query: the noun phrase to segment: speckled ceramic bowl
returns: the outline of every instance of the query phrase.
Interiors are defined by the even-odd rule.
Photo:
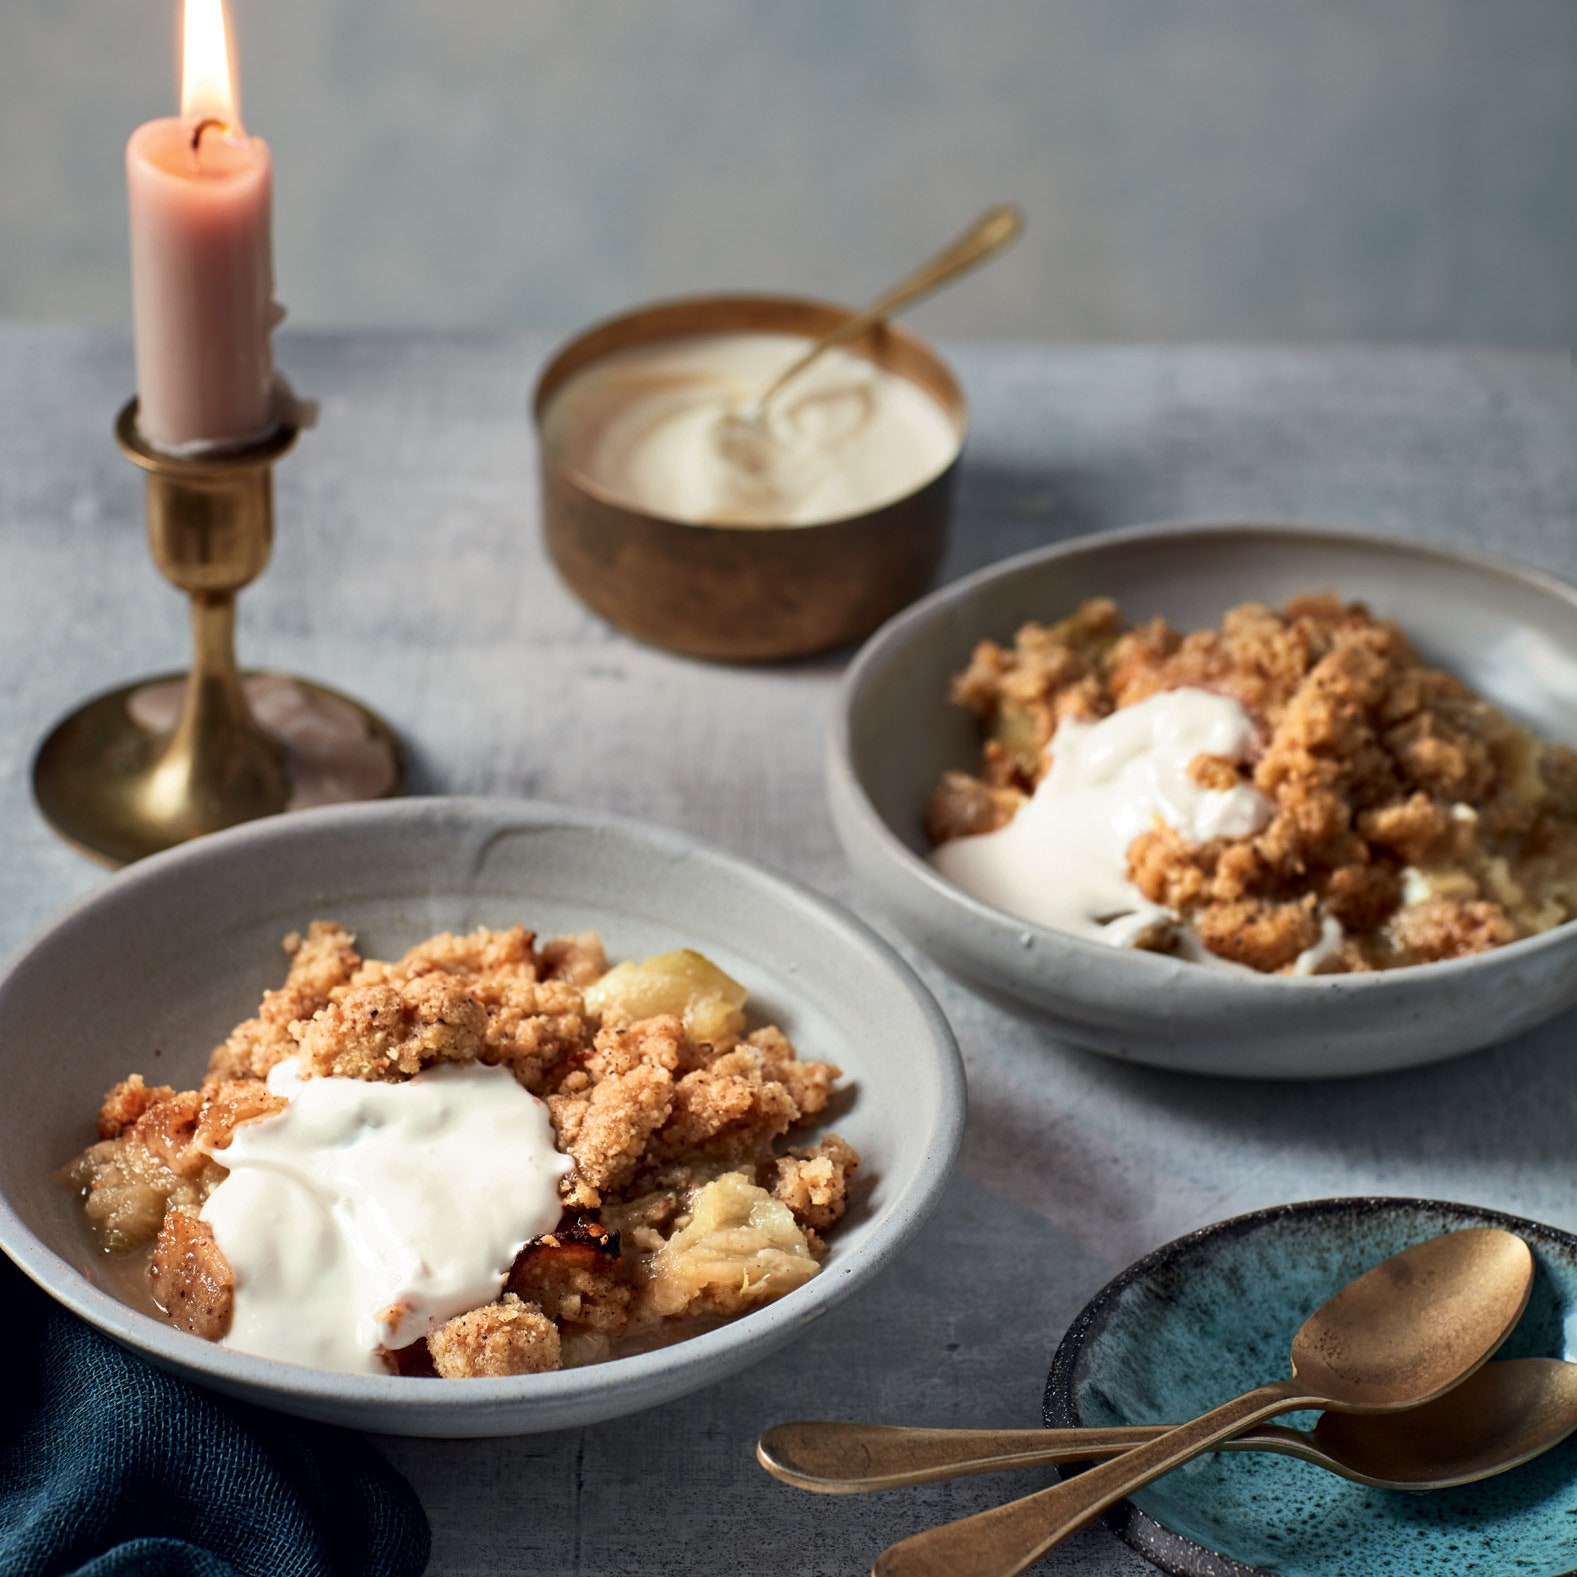
[[[1057,1351],[1045,1391],[1044,1420],[1049,1428],[1184,1421],[1265,1381],[1287,1375],[1292,1338],[1307,1315],[1349,1280],[1398,1251],[1445,1231],[1493,1225],[1519,1234],[1534,1251],[1537,1278],[1527,1312],[1499,1356],[1577,1358],[1577,1236],[1478,1207],[1409,1199],[1353,1198],[1295,1204],[1229,1219],[1168,1244],[1139,1261],[1105,1287],[1076,1319]],[[1577,1441],[1577,1435],[1526,1465],[1462,1488],[1422,1493],[1371,1489],[1294,1459],[1258,1453],[1219,1453],[1197,1459],[1115,1507],[1106,1519],[1115,1532],[1164,1571],[1184,1577],[1566,1577],[1577,1564]]]
[[[1008,641],[1025,619],[1056,620],[1093,595],[1112,596],[1134,622],[1160,614],[1184,630],[1215,624],[1226,609],[1248,599],[1278,604],[1297,594],[1332,589],[1400,622],[1426,659],[1446,668],[1547,739],[1577,746],[1577,590],[1551,578],[1463,553],[1348,531],[1273,525],[1188,525],[1141,528],[1075,540],[989,567],[927,597],[883,627],[864,647],[845,677],[829,740],[828,773],[832,812],[843,848],[862,880],[907,934],[944,966],[981,992],[1035,1013],[1071,1043],[1155,1065],[1222,1075],[1291,1078],[1342,1076],[1424,1063],[1504,1040],[1577,1003],[1577,923],[1471,958],[1374,974],[1293,979],[1211,971],[1159,954],[1117,948],[1020,921],[969,896],[929,866],[921,818],[943,770],[973,766],[980,748],[974,718],[948,701],[949,682],[984,636]]]
[[[117,874],[33,944],[0,985],[0,1247],[60,1302],[154,1363],[229,1394],[309,1417],[385,1432],[419,1435],[505,1435],[564,1428],[638,1411],[717,1381],[774,1351],[882,1268],[928,1215],[944,1187],[960,1141],[965,1102],[961,1063],[945,1019],[910,970],[867,928],[804,888],[674,832],[588,813],[509,800],[428,799],[355,805],[272,818],[188,844]],[[388,957],[435,931],[524,923],[548,935],[596,928],[614,959],[689,945],[704,951],[750,990],[752,1011],[782,1026],[804,1052],[839,1063],[852,1092],[835,1123],[861,1153],[866,1184],[834,1233],[823,1273],[779,1302],[688,1341],[602,1365],[512,1379],[445,1381],[330,1373],[244,1355],[172,1329],[112,1296],[82,1227],[80,1203],[50,1175],[92,1139],[101,1092],[133,1070],[183,1088],[200,1080],[209,1051],[282,975],[280,937],[316,917],[335,917],[356,931],[367,954]]]

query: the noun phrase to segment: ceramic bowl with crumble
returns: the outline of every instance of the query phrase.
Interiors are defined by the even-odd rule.
[[[47,932],[0,983],[0,1246],[54,1297],[151,1360],[219,1390],[299,1414],[389,1433],[480,1436],[557,1429],[637,1411],[710,1383],[765,1355],[866,1282],[920,1225],[944,1187],[963,1129],[963,1072],[948,1027],[923,985],[874,933],[802,887],[680,835],[614,818],[507,800],[430,800],[350,806],[269,819],[154,857],[117,876]]]
[[[849,670],[831,740],[828,774],[835,820],[849,859],[904,929],[943,964],[980,990],[1045,1017],[1068,1041],[1128,1058],[1207,1073],[1297,1078],[1353,1074],[1421,1063],[1511,1038],[1577,1000],[1577,590],[1540,574],[1442,548],[1332,529],[1228,525],[1143,528],[1069,542],[986,569],[936,593],[882,629]]]

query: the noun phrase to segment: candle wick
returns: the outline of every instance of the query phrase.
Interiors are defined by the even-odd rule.
[[[209,128],[217,128],[224,133],[230,130],[227,123],[216,117],[205,117],[199,121],[192,131],[190,142],[191,151],[194,157],[198,154],[202,135]]]

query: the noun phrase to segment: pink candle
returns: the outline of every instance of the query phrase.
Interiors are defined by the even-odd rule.
[[[146,122],[131,135],[126,153],[130,227],[139,428],[152,445],[176,451],[235,446],[268,434],[277,421],[269,333],[282,314],[274,303],[271,249],[271,155],[264,140],[245,135],[232,82],[222,0],[185,0],[182,115]]]

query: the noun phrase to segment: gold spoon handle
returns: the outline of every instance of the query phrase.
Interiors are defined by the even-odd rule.
[[[1285,1411],[1324,1405],[1322,1399],[1306,1397],[1290,1379],[1256,1389],[1076,1477],[1003,1506],[925,1531],[890,1547],[876,1560],[872,1577],[1015,1577],[1069,1534],[1114,1503],[1241,1430]]]
[[[855,1423],[806,1421],[774,1426],[757,1443],[758,1462],[773,1476],[796,1487],[818,1493],[845,1494],[903,1487],[957,1476],[1104,1459],[1157,1439],[1171,1430],[1171,1425],[1054,1429],[932,1429]],[[1283,1451],[1308,1449],[1308,1442],[1295,1432],[1273,1426],[1220,1442],[1218,1449]]]
[[[911,1485],[959,1475],[1096,1459],[1121,1452],[1165,1434],[1168,1425],[1077,1429],[931,1429],[834,1422],[798,1422],[777,1426],[763,1434],[757,1446],[758,1461],[772,1475],[799,1488],[825,1493],[850,1493]]]
[[[989,209],[957,239],[875,300],[866,309],[817,340],[805,353],[774,379],[752,404],[757,414],[793,379],[830,348],[855,339],[876,324],[996,254],[1023,230],[1023,213],[1016,205],[1006,204]]]

